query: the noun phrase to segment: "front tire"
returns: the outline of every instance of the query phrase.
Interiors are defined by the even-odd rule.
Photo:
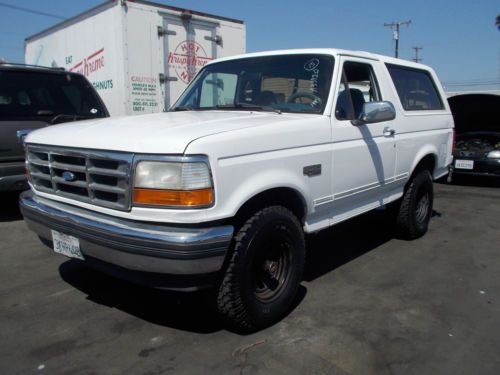
[[[398,203],[396,218],[396,227],[400,236],[406,239],[415,239],[421,237],[427,232],[430,219],[432,214],[433,202],[433,183],[431,173],[427,170],[421,170],[415,174],[409,184],[402,198]]]
[[[294,214],[286,208],[279,206],[271,206],[257,212],[245,222],[234,237],[234,242],[217,295],[217,308],[219,312],[232,326],[245,331],[254,331],[272,324],[281,318],[288,311],[296,296],[302,277],[305,259],[305,252],[304,235],[300,223]]]

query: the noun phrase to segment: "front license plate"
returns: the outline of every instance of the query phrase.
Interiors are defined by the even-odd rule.
[[[84,260],[84,258],[81,252],[78,238],[53,230],[52,231],[53,248],[55,252],[56,252],[66,256],[79,259]]]
[[[455,163],[455,168],[460,169],[465,169],[472,170],[474,167],[474,161],[472,160],[456,160]]]

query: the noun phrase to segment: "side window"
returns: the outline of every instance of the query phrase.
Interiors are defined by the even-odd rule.
[[[218,105],[234,105],[237,81],[237,74],[215,73],[210,73],[204,78],[201,88],[200,103],[200,107],[214,107]]]
[[[429,73],[423,70],[414,69],[390,64],[386,64],[397,91],[399,97],[403,107],[406,111],[431,110],[438,110],[444,108],[443,103],[437,90],[436,86]]]
[[[363,63],[353,62],[346,62],[343,67],[342,76],[342,80],[339,88],[335,114],[336,118],[340,120],[351,120],[359,117],[363,108],[364,103],[378,101],[382,100],[376,78],[371,65]]]

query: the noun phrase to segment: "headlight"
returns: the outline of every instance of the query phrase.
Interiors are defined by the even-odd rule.
[[[492,150],[494,151],[490,151],[487,155],[487,158],[496,159],[500,159],[500,150]]]
[[[173,162],[151,161],[141,161],[137,164],[135,172],[133,200],[134,204],[197,208],[209,206],[213,203],[213,188],[209,169],[207,164],[202,162]]]

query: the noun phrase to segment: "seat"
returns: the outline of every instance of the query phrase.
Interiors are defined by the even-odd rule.
[[[258,94],[254,100],[254,103],[260,105],[266,105],[277,104],[277,100],[273,92],[271,91],[263,91]]]
[[[429,101],[430,103],[429,94],[421,91],[413,91],[406,93],[404,98],[405,106],[405,110],[422,110],[430,108]]]
[[[359,118],[363,108],[365,101],[364,96],[361,90],[352,88],[348,90],[350,91],[345,90],[340,93],[337,100],[336,110],[336,114],[339,119],[349,119],[350,106],[349,101],[349,97],[348,92],[349,92],[352,102],[354,113],[354,118]]]
[[[361,90],[357,89],[351,89],[353,88],[349,89],[351,96],[354,109],[355,120],[356,118],[357,120],[360,116],[365,102],[364,96]]]

